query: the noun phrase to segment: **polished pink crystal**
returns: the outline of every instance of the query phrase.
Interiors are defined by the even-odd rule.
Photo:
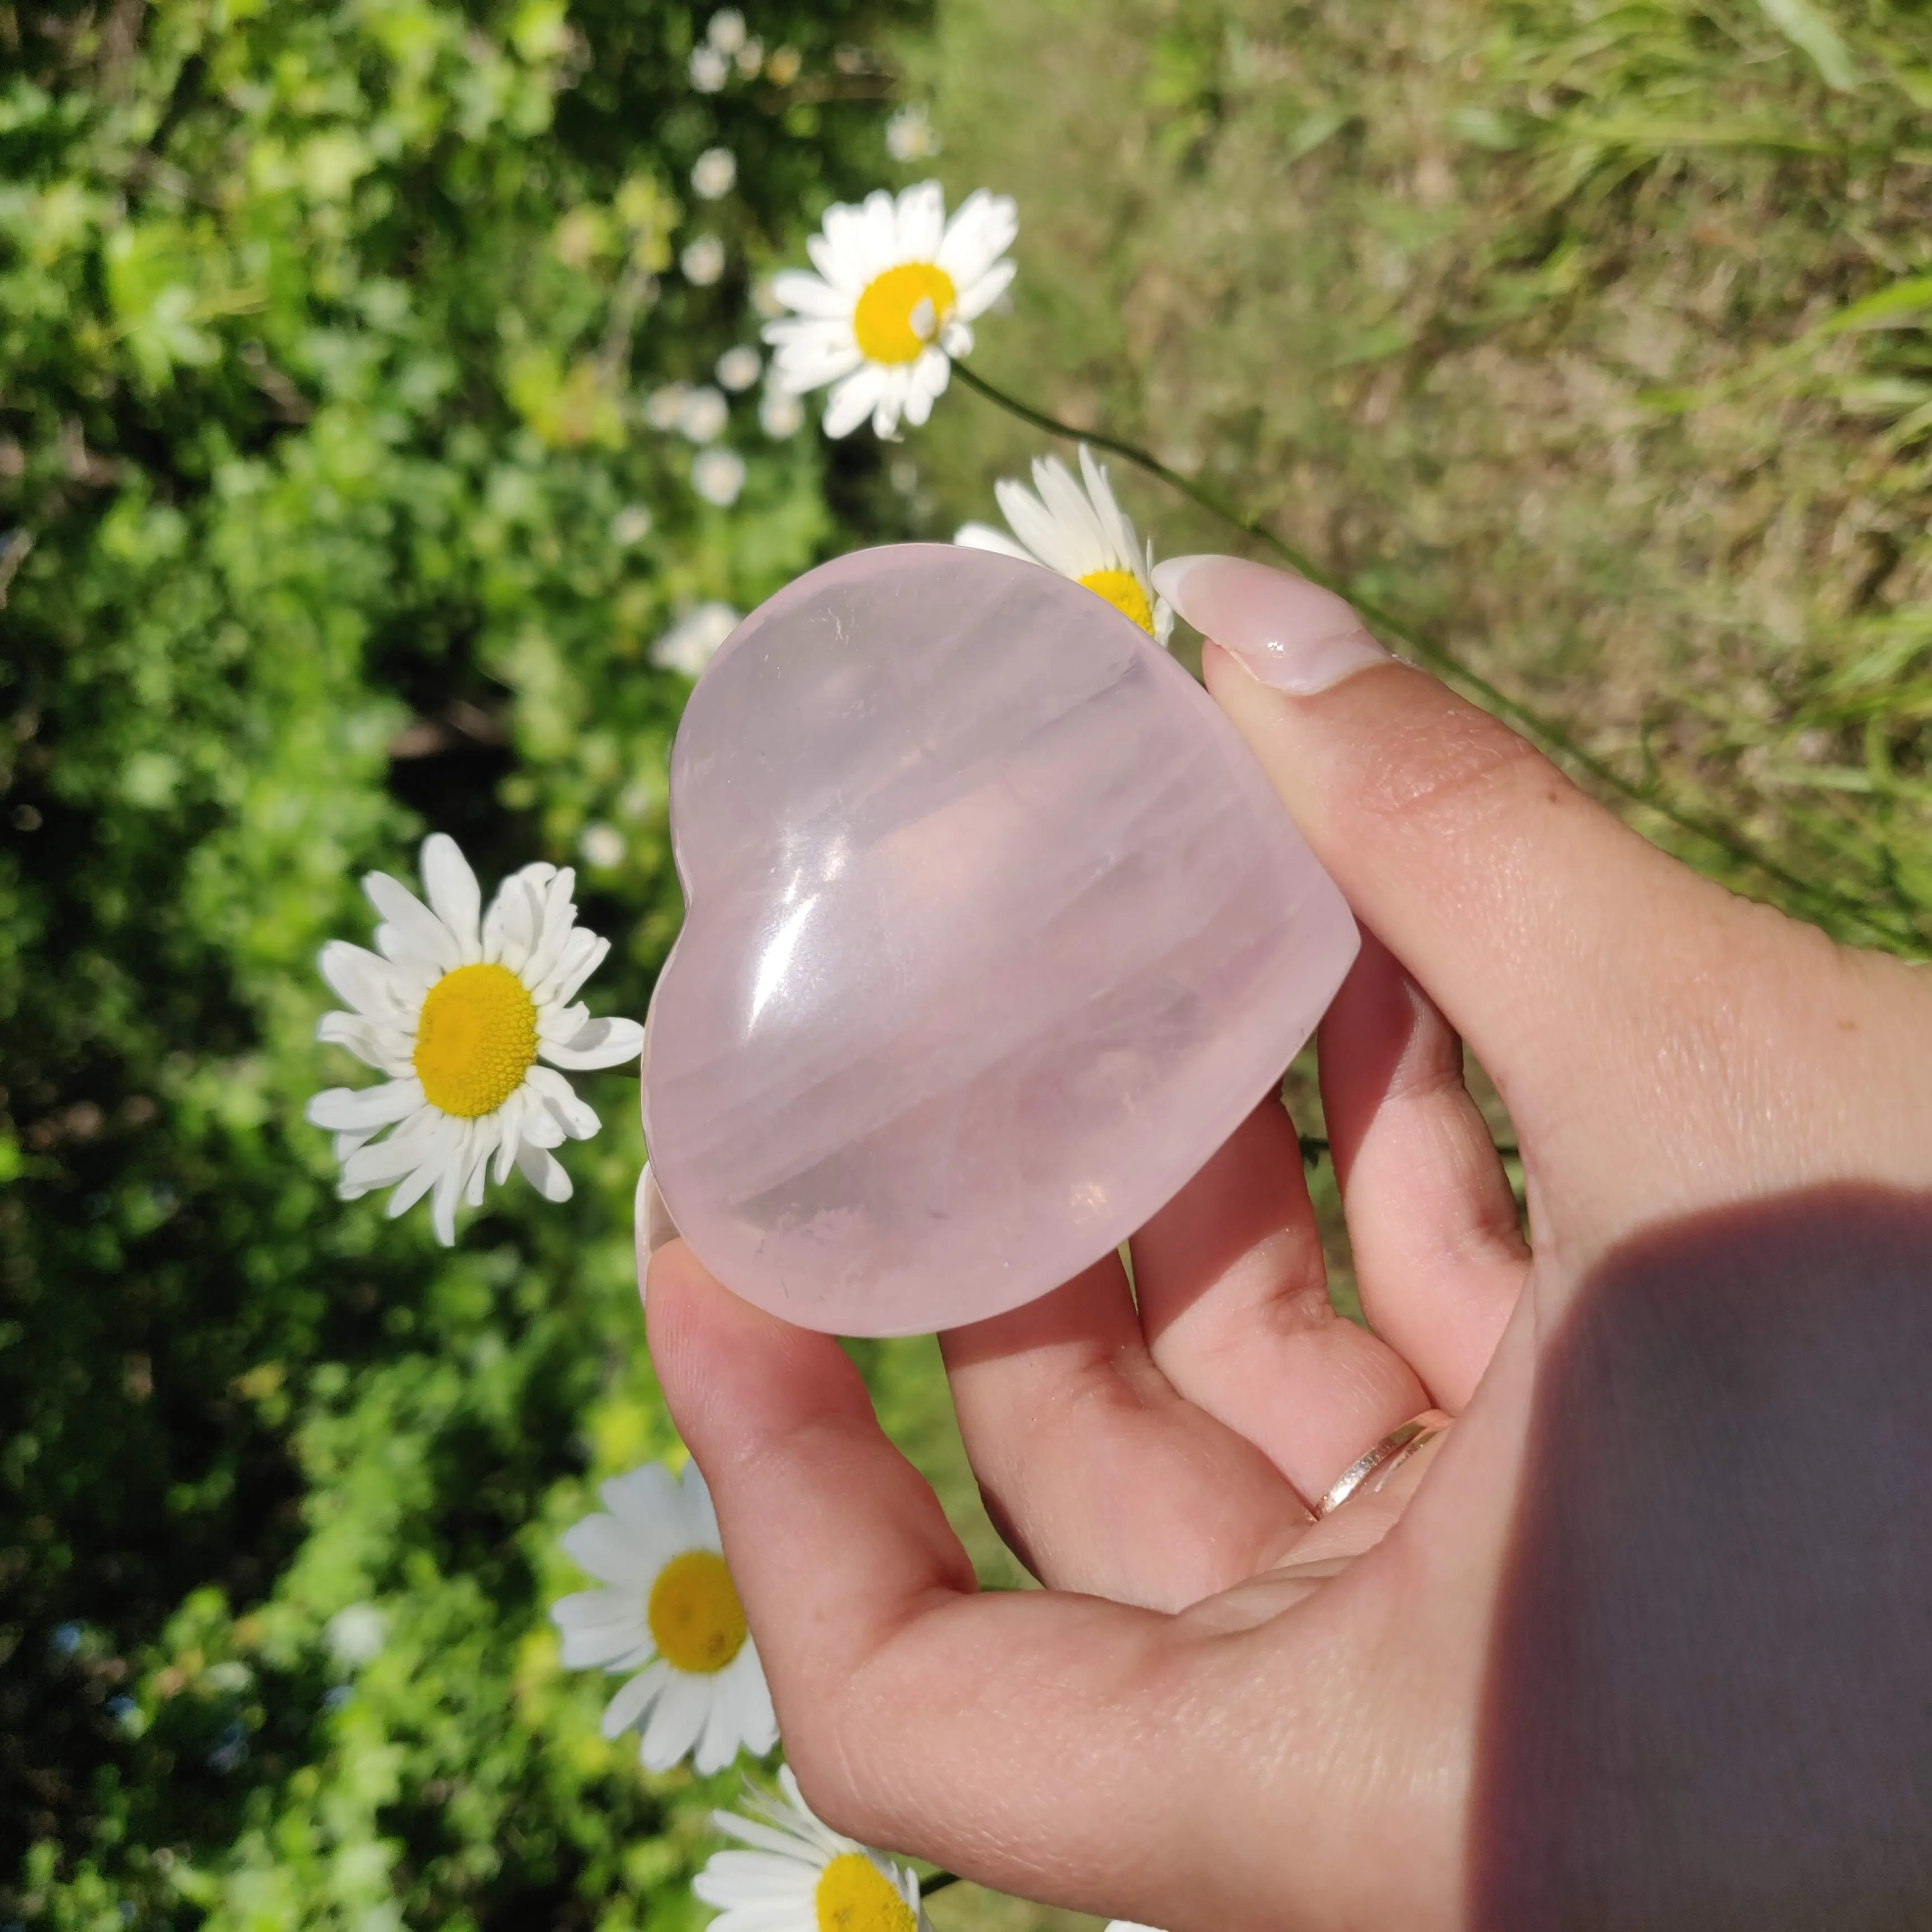
[[[1041,1294],[1114,1248],[1181,1187],[1281,1076],[1334,993],[1358,946],[1354,922],[1234,731],[1190,675],[1108,603],[1046,569],[970,548],[916,544],[858,552],[811,572],[754,611],[718,650],[690,698],[671,758],[671,828],[688,911],[647,1022],[644,1108],[653,1173],[678,1228],[719,1280],[759,1306],[807,1327],[868,1336],[934,1330],[991,1316]]]

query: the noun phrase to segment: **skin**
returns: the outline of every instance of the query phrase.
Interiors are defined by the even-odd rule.
[[[1932,1891],[1932,1804],[1892,1803],[1869,1848],[1815,1798],[1825,1785],[1880,1804],[1911,1760],[1880,1719],[1890,1707],[1923,1737],[1932,1689],[1932,1567],[1918,1501],[1931,1473],[1904,1359],[1924,1322],[1932,1232],[1932,985],[1914,968],[1855,952],[1703,880],[1645,844],[1503,727],[1412,668],[1376,664],[1312,697],[1270,688],[1210,643],[1205,681],[1372,935],[1319,1035],[1323,1094],[1370,1335],[1333,1316],[1292,1130],[1270,1102],[1132,1243],[1139,1305],[1111,1258],[1034,1306],[943,1338],[962,1432],[994,1516],[1045,1589],[983,1596],[932,1493],[878,1430],[862,1386],[835,1340],[791,1328],[727,1294],[674,1238],[651,1257],[646,1300],[652,1354],[677,1425],[707,1476],[793,1763],[809,1802],[836,1828],[1016,1894],[1180,1931],[1255,1929],[1892,1926]],[[1388,1486],[1312,1524],[1307,1505],[1365,1447],[1432,1402],[1460,1419]],[[1465,1039],[1498,1084],[1523,1148],[1533,1250],[1461,1072]],[[1736,1605],[1803,1601],[1803,1617],[1760,1618],[1744,1707],[1702,1666],[1650,1670],[1649,1652],[1726,1658]],[[1802,1738],[1809,1767],[1739,1786],[1720,1765]],[[1789,1910],[1766,1887],[1765,1847],[1825,1843],[1791,1869]],[[1768,1368],[1742,1394],[1727,1337],[1748,1328]],[[1810,1668],[1839,1619],[1852,1636],[1834,1672]],[[1877,1498],[1839,1528],[1831,1500],[1851,1486]],[[1894,1552],[1874,1595],[1870,1536],[1882,1520]],[[1791,1712],[1762,1720],[1763,1688],[1797,1686]]]

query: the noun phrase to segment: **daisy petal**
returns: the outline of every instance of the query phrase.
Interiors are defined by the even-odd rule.
[[[378,872],[367,874],[362,881],[364,893],[403,944],[426,957],[439,970],[446,972],[462,963],[460,943],[450,928],[413,894],[391,876]]]
[[[905,420],[916,428],[924,424],[929,416],[933,403],[947,386],[951,365],[948,356],[937,349],[928,349],[922,353],[909,370],[904,405]]]
[[[960,527],[952,540],[956,545],[978,549],[1006,556],[1022,562],[1036,564],[1040,561],[1011,537],[985,524],[970,523]]]
[[[501,1126],[500,1115],[490,1115],[476,1120],[467,1156],[466,1169],[461,1197],[464,1204],[472,1208],[482,1207],[490,1159],[497,1146]]]
[[[360,1150],[344,1166],[343,1180],[365,1190],[386,1186],[404,1178],[431,1155],[446,1126],[456,1124],[438,1110],[425,1106],[383,1141]]]
[[[402,1120],[425,1104],[420,1083],[412,1078],[362,1089],[334,1088],[319,1092],[308,1102],[304,1115],[310,1124],[332,1131],[369,1132]]]
[[[578,1096],[562,1074],[540,1064],[532,1065],[526,1076],[526,1084],[540,1096],[550,1111],[572,1138],[586,1139],[597,1133],[600,1124],[596,1112]]]
[[[560,1659],[566,1669],[598,1669],[622,1664],[633,1668],[637,1662],[648,1661],[655,1648],[646,1640],[640,1646],[637,1636],[641,1614],[634,1607],[628,1624],[577,1628],[562,1631]],[[641,1648],[644,1656],[636,1654]]]
[[[639,1058],[643,1048],[644,1030],[640,1024],[628,1019],[609,1017],[591,1019],[566,1045],[539,1044],[542,1058],[556,1066],[576,1070],[591,1070],[618,1066]]]
[[[319,1042],[339,1045],[367,1064],[387,1070],[392,1057],[386,1036],[388,1030],[362,1016],[337,1010],[325,1013],[318,1022],[316,1036]]]
[[[458,1151],[462,1121],[426,1110],[424,1115],[434,1123],[428,1151],[391,1194],[385,1210],[389,1219],[399,1217],[441,1181]],[[399,1135],[357,1155],[345,1169],[345,1175],[352,1171],[356,1162],[370,1154],[380,1154],[394,1144]]]
[[[566,1553],[583,1569],[603,1582],[637,1592],[647,1592],[654,1581],[656,1568],[622,1524],[613,1516],[599,1511],[581,1519],[564,1532],[560,1542]]]
[[[1109,568],[1132,568],[1132,554],[1124,557],[1116,554],[1093,504],[1063,464],[1053,459],[1035,462],[1033,471],[1040,499],[1069,543],[1076,548],[1079,560],[1078,574]]]
[[[640,1744],[640,1760],[646,1768],[656,1773],[668,1771],[682,1760],[697,1744],[708,1714],[710,1685],[704,1679],[678,1672],[668,1672],[668,1681],[643,1731]]]
[[[413,1022],[413,1012],[392,964],[378,955],[345,941],[332,940],[324,946],[318,959],[319,968],[327,984],[360,1014],[380,1022]]]
[[[543,886],[538,896],[541,910],[538,934],[530,957],[519,972],[524,984],[534,992],[554,971],[571,936],[575,910],[571,896],[574,889],[574,871],[566,867],[554,873]]]
[[[467,1178],[476,1122],[462,1121],[449,1155],[435,1178],[431,1206],[432,1228],[440,1243],[445,1246],[454,1246],[454,1213]]]
[[[540,909],[538,889],[527,876],[530,868],[502,881],[485,922],[484,954],[513,972],[520,972],[536,940]]]
[[[773,298],[800,315],[822,318],[849,318],[854,306],[852,296],[835,288],[818,276],[799,270],[787,270],[774,275],[770,286]]]
[[[1118,566],[1131,571],[1138,580],[1142,575],[1143,562],[1132,523],[1119,506],[1104,466],[1096,460],[1087,444],[1080,444],[1078,454],[1085,492]]]
[[[1043,563],[1061,574],[1076,578],[1099,566],[1090,559],[1090,549],[1082,545],[1079,532],[1064,532],[1044,505],[1021,484],[1004,478],[995,484],[995,496],[1002,513],[1022,543]]]
[[[712,1550],[722,1551],[722,1537],[715,1509],[708,1486],[695,1460],[687,1464],[680,1486],[686,1519],[695,1539]]]
[[[873,412],[886,388],[886,373],[878,365],[866,362],[836,385],[829,397],[822,421],[825,434],[835,440],[842,439],[857,428]]]
[[[643,1600],[636,1591],[607,1587],[568,1594],[550,1606],[549,1616],[561,1631],[608,1631],[622,1629],[630,1633],[633,1642],[647,1632]]]
[[[950,277],[961,291],[982,278],[1017,238],[1017,206],[1012,197],[994,196],[982,188],[974,191],[962,203],[949,222],[938,256],[938,264]]]
[[[722,1682],[716,1686],[692,1754],[693,1768],[699,1776],[709,1776],[724,1768],[737,1756],[742,1742],[731,1699],[725,1693]]]
[[[662,1529],[681,1516],[681,1498],[675,1479],[662,1464],[650,1462],[603,1483],[598,1492],[607,1508],[641,1544],[658,1539]],[[653,1556],[653,1561],[661,1561],[686,1546],[682,1537],[673,1533],[662,1557]]]
[[[659,1662],[651,1666],[628,1682],[609,1701],[600,1722],[600,1730],[606,1739],[614,1739],[644,1718],[662,1694],[670,1676],[668,1666]]]
[[[541,1008],[570,1000],[583,982],[609,953],[610,942],[582,927],[574,927],[568,932],[555,961],[542,981],[530,989],[532,998]]]
[[[901,261],[935,262],[944,238],[946,224],[944,190],[938,181],[930,181],[904,189],[898,200],[898,254]]]
[[[463,964],[478,962],[482,956],[478,922],[481,902],[480,891],[475,874],[454,840],[446,834],[434,833],[424,841],[418,864],[430,904],[454,938]]]
[[[533,1144],[527,1136],[520,1142],[514,1158],[518,1168],[544,1198],[557,1203],[570,1199],[574,1189],[567,1172],[544,1148]]]
[[[884,379],[883,391],[874,405],[871,423],[874,435],[884,441],[896,436],[910,388],[910,373],[903,364],[880,372]]]
[[[734,1660],[734,1669],[746,1666],[740,1687],[742,1704],[741,1726],[746,1748],[755,1755],[764,1756],[770,1751],[778,1742],[778,1728],[768,1683],[748,1636],[739,1660]]]
[[[1016,274],[1016,263],[1008,261],[997,264],[960,291],[955,312],[963,320],[976,320],[992,306],[1006,291]]]

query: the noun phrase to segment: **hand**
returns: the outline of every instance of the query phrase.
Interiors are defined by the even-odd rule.
[[[1208,636],[1205,680],[1372,936],[1320,1031],[1322,1087],[1370,1334],[1334,1316],[1292,1128],[1270,1102],[1132,1244],[1138,1303],[1111,1257],[1037,1304],[943,1338],[963,1433],[991,1511],[1045,1591],[985,1595],[930,1492],[878,1430],[861,1382],[834,1340],[790,1328],[726,1294],[675,1239],[652,1258],[647,1304],[652,1352],[675,1419],[708,1478],[795,1768],[809,1801],[838,1828],[1017,1894],[1171,1928],[1704,1925],[1812,1922],[1794,1899],[1856,1925],[1860,1840],[1928,1863],[1922,1746],[1884,1742],[1884,1700],[1922,1708],[1932,1687],[1924,1562],[1880,1582],[1830,1553],[1833,1524],[1896,1508],[1886,1470],[1924,1471],[1924,1428],[1899,1432],[1916,1395],[1898,1357],[1931,1346],[1918,1196],[1932,1182],[1932,989],[1919,974],[1733,898],[1646,846],[1496,722],[1380,651],[1338,599],[1260,566],[1206,558],[1166,566],[1166,594]],[[1309,1506],[1369,1444],[1432,1404],[1460,1419],[1388,1485],[1312,1523]],[[1532,1244],[1462,1076],[1460,1036],[1497,1082],[1522,1147]],[[1846,1659],[1837,1675],[1803,1652],[1807,1618]]]

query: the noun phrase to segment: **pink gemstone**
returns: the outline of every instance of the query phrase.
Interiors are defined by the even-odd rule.
[[[806,1327],[869,1336],[935,1330],[992,1316],[1042,1294],[1114,1248],[1179,1190],[1280,1078],[1339,986],[1359,944],[1352,918],[1231,726],[1188,674],[1102,598],[1043,568],[969,548],[916,544],[858,552],[812,571],[754,611],[716,653],[688,702],[671,759],[671,826],[688,912],[648,1018],[644,1099],[652,1170],[678,1228],[718,1279],[749,1300]]]

